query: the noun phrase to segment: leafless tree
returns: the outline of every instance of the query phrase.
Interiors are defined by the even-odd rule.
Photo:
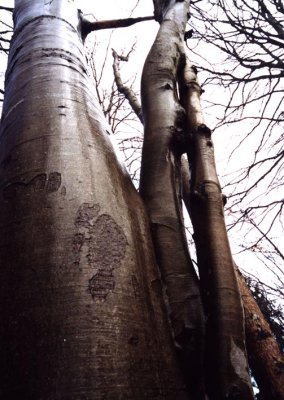
[[[207,104],[208,112],[217,114],[215,134],[225,136],[225,142],[234,131],[238,138],[231,145],[231,155],[228,159],[228,171],[222,177],[222,186],[228,197],[227,210],[228,221],[236,241],[242,230],[242,238],[239,242],[239,251],[252,251],[262,263],[277,273],[283,287],[283,252],[279,237],[283,228],[283,200],[280,189],[283,184],[283,99],[283,58],[284,36],[283,25],[284,11],[282,2],[269,0],[239,1],[210,0],[209,2],[200,1],[192,5],[191,27],[194,35],[188,42],[191,50],[196,55],[195,59],[201,74],[205,79],[203,88],[211,93],[215,88],[224,87],[223,98],[219,96],[217,102],[213,96]],[[241,165],[238,161],[241,157],[243,161]],[[230,169],[230,165],[238,166]],[[248,155],[248,146],[251,151]]]

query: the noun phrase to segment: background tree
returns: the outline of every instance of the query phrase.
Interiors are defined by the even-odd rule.
[[[267,286],[262,284],[257,280],[256,281],[248,277],[245,280],[253,295],[255,299],[257,304],[268,323],[278,343],[280,349],[284,354],[284,321],[283,308],[277,299],[271,301],[271,296],[266,290]]]
[[[241,274],[238,271],[238,279],[239,285],[242,295],[245,313],[246,340],[250,365],[260,390],[258,398],[263,400],[283,398],[283,393],[284,373],[283,375],[284,359],[283,354],[276,341],[272,331],[267,321],[261,311],[257,303],[254,299]],[[278,328],[277,336],[280,337]]]
[[[210,0],[194,2],[192,6],[191,28],[193,28],[193,37],[190,41],[190,48],[193,52],[204,83],[203,87],[209,94],[210,100],[207,104],[208,113],[220,116],[211,122],[216,126],[215,135],[216,142],[229,143],[228,137],[234,131],[236,139],[228,144],[228,159],[222,164],[226,166],[223,171],[221,166],[222,185],[228,197],[227,212],[229,227],[238,251],[247,255],[263,271],[272,270],[274,284],[278,286],[278,295],[283,296],[283,247],[279,238],[283,221],[283,201],[279,189],[283,183],[283,152],[282,148],[283,130],[283,16],[283,2],[269,0],[237,1]],[[226,89],[216,102],[210,94],[217,86]],[[204,51],[199,51],[201,41],[205,48],[206,53],[212,56],[204,60]],[[241,156],[242,166],[237,165]]]

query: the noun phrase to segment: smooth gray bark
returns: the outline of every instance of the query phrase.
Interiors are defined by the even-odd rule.
[[[204,319],[198,279],[191,260],[187,245],[182,214],[181,193],[180,155],[175,145],[177,138],[183,131],[184,112],[178,101],[177,92],[177,77],[178,71],[184,57],[183,35],[187,19],[187,13],[189,1],[174,3],[166,13],[154,43],[148,55],[143,69],[141,91],[144,128],[144,136],[141,171],[140,192],[146,206],[150,218],[152,233],[157,260],[165,287],[165,295],[167,303],[175,341],[180,354],[190,391],[194,398],[203,399],[203,349]]]
[[[70,1],[17,0],[15,7],[15,29],[6,76],[6,91],[0,133],[0,319],[0,368],[1,374],[0,397],[9,400],[24,398],[30,400],[119,399],[187,399],[174,352],[162,300],[160,279],[153,255],[147,220],[142,203],[125,170],[115,156],[104,120],[93,95],[92,86],[87,76],[77,10]]]

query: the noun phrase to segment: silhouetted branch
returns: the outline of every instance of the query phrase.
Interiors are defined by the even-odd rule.
[[[14,10],[14,8],[2,6],[0,6],[0,10],[4,10],[9,12],[13,12]]]
[[[147,21],[154,20],[154,17],[152,16],[141,17],[111,20],[96,21],[92,22],[88,21],[83,15],[80,11],[81,16],[82,32],[82,36],[84,40],[88,34],[93,31],[105,29],[113,29],[117,28],[128,27],[137,23]]]

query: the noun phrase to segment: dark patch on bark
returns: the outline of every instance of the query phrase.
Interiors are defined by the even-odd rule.
[[[134,335],[130,337],[128,341],[129,344],[133,346],[137,346],[139,343],[139,337],[135,335]]]
[[[99,215],[100,207],[98,204],[92,205],[92,206],[87,203],[83,203],[78,210],[77,213],[75,221],[75,226],[78,228],[83,227],[87,228],[92,225],[95,220],[98,216]]]
[[[41,192],[44,190],[47,178],[47,175],[45,174],[39,174],[31,180],[28,184],[24,185],[24,186],[28,187],[31,184],[33,187],[35,192]]]
[[[186,31],[184,35],[184,40],[186,41],[192,37],[194,32],[194,31],[195,30],[191,29],[187,31]]]
[[[74,236],[72,245],[72,249],[74,256],[74,262],[77,264],[79,264],[80,258],[80,252],[85,240],[85,235],[81,233],[76,233]]]
[[[134,295],[136,298],[141,298],[141,293],[138,280],[136,276],[134,275],[132,275],[131,280],[132,285],[133,289]]]
[[[7,200],[14,198],[18,194],[24,192],[27,194],[38,193],[45,192],[50,193],[58,191],[61,185],[61,174],[57,172],[51,172],[48,177],[46,173],[39,174],[37,175],[27,182],[25,181],[19,181],[8,184],[3,190],[3,198]]]
[[[63,197],[66,196],[66,191],[67,193],[66,189],[65,185],[64,187],[63,185],[61,189],[61,194]]]
[[[190,147],[191,143],[191,138],[189,135],[185,134],[184,130],[180,129],[175,129],[174,131],[173,129],[170,145],[171,148],[177,157],[180,157],[182,154],[187,153]]]
[[[257,334],[257,339],[261,340],[265,340],[270,337],[271,337],[271,333],[268,331],[264,330],[260,328]]]
[[[102,269],[99,269],[98,273],[93,276],[89,281],[88,289],[92,296],[94,300],[98,298],[101,302],[102,301],[106,300],[108,293],[113,291],[115,287],[114,277],[111,272],[109,272],[105,273]]]
[[[87,73],[87,72],[84,66],[81,61],[81,59],[77,57],[72,53],[64,49],[60,48],[42,48],[41,51],[41,57],[50,57],[55,58],[53,57],[58,57],[65,60],[66,61],[71,64],[75,64],[76,66],[80,67],[83,73]]]
[[[173,90],[173,88],[171,84],[170,83],[166,83],[162,88],[166,90]]]
[[[98,204],[91,205],[88,203],[83,203],[80,207],[76,215],[75,224],[77,231],[73,240],[74,264],[80,264],[81,253],[84,247],[85,259],[89,265],[95,272],[88,282],[88,289],[94,300],[105,301],[108,294],[114,290],[115,286],[115,278],[113,271],[120,267],[121,263],[126,251],[127,240],[123,231],[110,215],[105,214],[99,215],[100,207]]]
[[[55,192],[60,188],[61,184],[61,174],[57,172],[51,172],[49,175],[46,187],[46,191],[49,192]]]
[[[199,125],[196,129],[197,134],[203,135],[209,139],[210,140],[211,140],[211,136],[212,132],[210,128],[206,125],[204,124],[200,124],[202,125]]]
[[[224,194],[222,194],[222,199],[223,205],[224,207],[227,203],[227,196]]]

